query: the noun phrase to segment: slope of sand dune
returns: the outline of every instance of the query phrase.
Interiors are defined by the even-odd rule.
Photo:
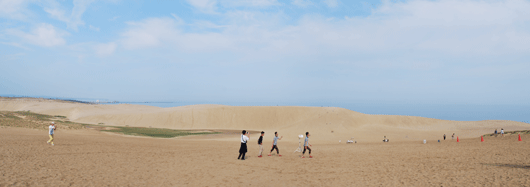
[[[279,107],[269,106],[265,107],[259,106],[242,107],[238,106],[210,105],[197,105],[167,108],[139,105],[122,104],[116,105],[102,105],[86,104],[52,100],[23,98],[24,99],[0,98],[0,110],[17,111],[28,110],[39,113],[64,116],[73,121],[82,123],[126,126],[152,127],[178,129],[222,129],[267,131],[267,136],[272,136],[273,132],[277,131],[284,136],[286,141],[297,141],[297,135],[308,131],[312,133],[315,140],[330,142],[345,141],[354,137],[354,140],[370,142],[382,140],[384,135],[392,141],[423,140],[423,139],[434,140],[441,139],[443,134],[447,134],[449,139],[452,133],[462,138],[478,137],[483,134],[491,133],[496,129],[515,130],[530,129],[530,124],[512,121],[452,121],[410,116],[382,115],[369,115],[341,108],[331,107],[309,107],[285,106]]]

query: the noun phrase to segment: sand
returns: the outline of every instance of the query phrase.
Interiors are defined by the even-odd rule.
[[[235,141],[210,141],[198,137],[190,138],[164,139],[129,137],[99,133],[95,131],[58,131],[56,135],[56,146],[49,146],[45,143],[47,139],[46,131],[17,128],[0,128],[0,168],[0,186],[191,186],[384,186],[530,186],[530,147],[528,143],[530,135],[523,135],[523,142],[518,142],[515,135],[502,138],[487,137],[483,143],[478,139],[464,139],[458,143],[453,140],[423,144],[419,142],[361,143],[355,144],[329,144],[313,142],[313,158],[300,159],[300,153],[293,153],[298,144],[278,141],[282,157],[277,156],[257,158],[256,137],[251,138],[247,160],[241,161],[236,159],[239,143]],[[265,139],[265,147],[270,148],[271,140]],[[238,139],[239,135],[233,135],[227,139]]]
[[[450,137],[453,132],[461,138],[471,138],[480,136],[503,128],[507,131],[530,129],[530,124],[520,122],[492,120],[484,121],[452,121],[410,116],[382,115],[369,115],[341,108],[331,107],[304,107],[290,106],[249,107],[214,105],[197,105],[167,108],[138,105],[121,104],[117,105],[95,105],[40,99],[25,98],[21,99],[12,99],[0,98],[0,110],[9,111],[30,111],[43,114],[67,116],[70,121],[82,123],[121,126],[153,127],[175,129],[211,129],[248,130],[263,131],[267,132],[267,138],[272,138],[273,133],[277,131],[284,135],[285,141],[298,142],[297,136],[309,131],[313,134],[316,141],[330,143],[347,140],[353,138],[360,142],[380,142],[385,135],[392,141],[401,141],[436,140],[441,139],[444,133]]]
[[[48,139],[46,130],[6,127],[0,127],[0,186],[231,186],[450,186],[530,186],[530,147],[528,143],[530,135],[522,134],[523,141],[517,141],[517,135],[501,137],[486,137],[484,142],[480,142],[480,133],[491,133],[495,128],[508,130],[529,129],[528,124],[509,121],[460,122],[405,116],[368,115],[340,108],[316,107],[235,107],[215,105],[205,105],[165,108],[131,105],[94,105],[33,99],[14,100],[10,99],[0,99],[0,110],[14,111],[29,110],[43,114],[67,116],[69,120],[86,123],[113,125],[148,126],[181,129],[206,129],[263,130],[267,132],[264,143],[266,153],[270,149],[273,131],[278,131],[285,138],[279,141],[279,147],[282,157],[275,156],[258,158],[257,134],[252,134],[246,161],[237,160],[240,135],[234,134],[183,137],[166,139],[127,136],[101,132],[89,129],[79,130],[57,130],[54,147],[45,144]],[[298,146],[297,135],[310,130],[314,158],[300,158],[300,153],[293,152]],[[451,139],[449,133],[455,131],[461,138],[461,143]],[[345,144],[350,137],[355,136],[356,144]],[[380,142],[384,134],[392,140],[388,143]],[[444,133],[448,134],[448,140],[437,142]],[[427,145],[421,142],[427,138]]]

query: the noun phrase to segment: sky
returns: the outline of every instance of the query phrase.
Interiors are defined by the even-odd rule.
[[[470,104],[493,105],[497,104],[530,105],[530,0],[413,0],[409,1],[345,0],[182,0],[178,1],[102,0],[0,0],[0,95],[17,95],[138,101],[228,102],[355,103],[385,103]]]

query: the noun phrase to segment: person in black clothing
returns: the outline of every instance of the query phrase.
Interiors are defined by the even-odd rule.
[[[444,134],[443,137],[444,140],[446,140],[446,134]]]
[[[261,135],[258,140],[259,149],[259,153],[258,157],[262,158],[260,157],[262,157],[263,147],[262,143],[263,141],[264,133],[266,132],[262,131],[261,134]]]
[[[249,133],[247,131],[243,130],[242,133],[240,141],[241,139],[241,146],[239,150],[239,154],[238,159],[245,160],[245,155],[247,151],[247,146],[246,144],[249,139]]]

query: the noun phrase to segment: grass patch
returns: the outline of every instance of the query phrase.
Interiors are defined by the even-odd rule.
[[[132,127],[111,127],[114,129],[106,130],[102,130],[102,131],[118,133],[127,134],[125,135],[145,136],[159,138],[172,138],[181,136],[198,135],[218,134],[221,132],[197,132],[181,130],[164,129],[156,128],[152,128]]]
[[[7,111],[0,111],[0,126],[9,127],[17,127],[47,130],[51,122],[54,121],[58,130],[65,129],[84,129],[88,128],[100,131],[102,131],[125,134],[127,135],[144,136],[159,138],[172,138],[180,136],[199,135],[218,134],[222,132],[208,132],[184,130],[178,130],[155,128],[131,127],[127,126],[123,127],[111,126],[105,126],[103,122],[96,125],[91,125],[67,121],[65,116],[54,116],[29,112],[30,111],[19,111],[15,112]],[[61,118],[58,121],[57,118]]]
[[[33,113],[29,111],[16,111],[18,112],[12,112],[20,115],[28,117],[36,120],[47,121],[54,117],[51,117],[53,116],[43,114]]]
[[[59,130],[64,129],[83,129],[88,125],[64,120],[52,120],[58,116],[53,116],[42,114],[33,113],[28,111],[18,111],[14,112],[8,111],[0,111],[0,126],[13,127],[17,127],[37,129],[47,129],[52,121],[56,122],[56,125]]]
[[[519,131],[505,131],[505,133],[506,135],[511,134],[530,134],[530,130],[521,130]],[[496,134],[493,133],[484,135],[482,136],[496,136],[494,135]],[[500,132],[499,130],[497,135],[499,136],[501,135]]]

